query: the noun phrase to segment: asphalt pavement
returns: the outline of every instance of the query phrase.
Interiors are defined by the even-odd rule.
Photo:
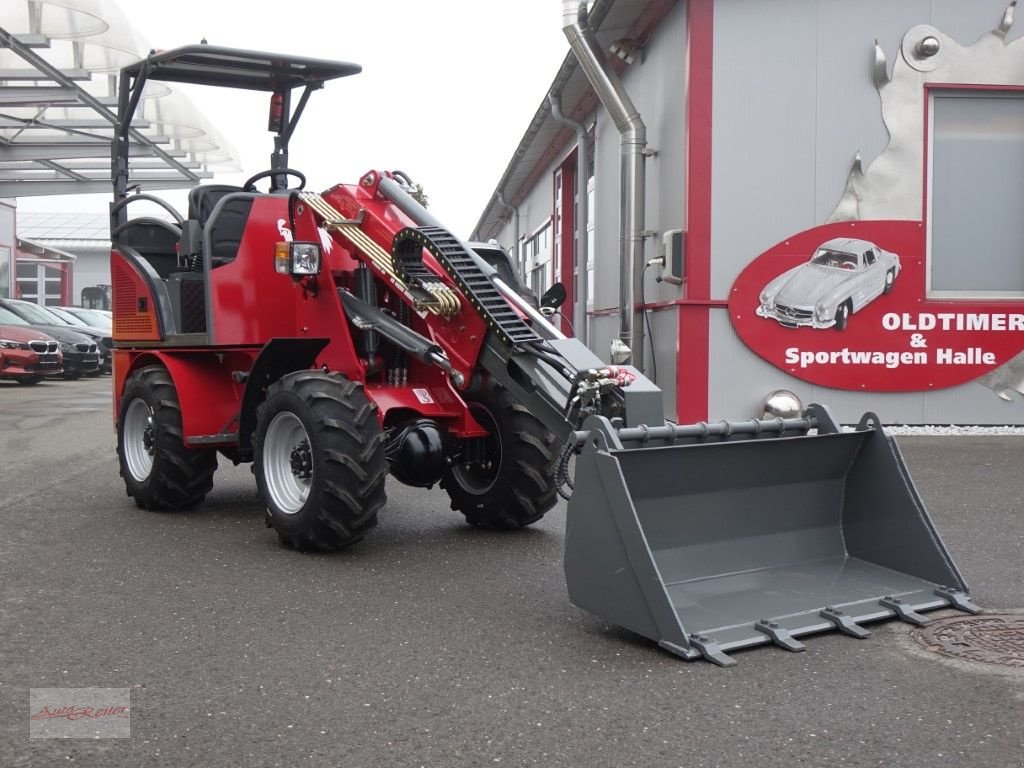
[[[170,514],[139,511],[124,493],[114,452],[109,377],[24,388],[0,381],[0,767],[31,766],[638,766],[1024,766],[1024,671],[949,661],[918,646],[905,623],[879,624],[864,642],[833,633],[810,638],[802,655],[768,647],[738,653],[735,668],[685,662],[568,604],[561,565],[565,515],[561,505],[530,529],[502,535],[467,528],[440,489],[421,491],[388,481],[389,501],[374,532],[354,547],[333,555],[298,554],[282,547],[268,528],[249,468],[221,460],[213,492],[199,510]],[[1018,436],[899,438],[905,458],[933,517],[979,604],[995,612],[1024,609],[1024,439]],[[30,687],[106,687],[131,689],[130,738],[90,740],[30,739]]]

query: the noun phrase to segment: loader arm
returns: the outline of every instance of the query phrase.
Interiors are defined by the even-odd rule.
[[[497,271],[448,231],[394,179],[381,175],[377,191],[420,226],[397,233],[394,242],[396,269],[411,284],[422,278],[422,251],[428,251],[489,325],[477,364],[495,381],[507,389],[564,444],[570,441],[587,416],[596,415],[622,419],[625,426],[665,423],[661,390],[632,366],[608,366],[584,344],[566,336],[501,280]]]

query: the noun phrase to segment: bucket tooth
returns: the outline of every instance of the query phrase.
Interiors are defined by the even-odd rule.
[[[715,640],[702,636],[697,636],[691,635],[689,639],[690,644],[699,651],[702,657],[721,667],[727,667],[735,665],[736,661],[722,650],[720,646]]]
[[[901,620],[916,626],[924,626],[928,624],[928,619],[914,611],[913,607],[898,598],[890,596],[886,596],[879,599],[878,604],[883,607],[895,612],[896,616]]]
[[[685,647],[669,641],[663,640],[658,643],[661,648],[686,660],[694,660],[702,656],[694,647]]]
[[[767,620],[760,620],[754,624],[754,629],[766,635],[771,639],[773,643],[788,651],[795,652],[801,652],[806,650],[806,646],[794,638],[790,632],[775,622]]]
[[[821,617],[833,623],[836,629],[842,633],[858,639],[864,639],[870,636],[871,632],[858,625],[853,619],[842,611],[831,607],[828,607],[818,612]]]
[[[969,596],[962,591],[949,587],[941,586],[934,590],[935,595],[948,601],[951,607],[967,613],[976,614],[982,613],[982,609],[970,601]]]

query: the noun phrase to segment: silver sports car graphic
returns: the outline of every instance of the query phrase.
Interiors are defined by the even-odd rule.
[[[767,284],[760,294],[760,305],[756,311],[757,316],[773,319],[788,327],[805,326],[845,330],[851,314],[860,310],[881,294],[890,292],[900,271],[900,257],[867,241],[848,238],[837,238],[826,242],[817,248],[810,260],[780,275]]]

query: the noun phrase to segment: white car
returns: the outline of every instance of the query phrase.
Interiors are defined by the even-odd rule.
[[[820,245],[809,261],[785,272],[768,283],[760,294],[760,304],[756,311],[757,316],[773,319],[787,327],[809,326],[815,328],[833,328],[844,330],[847,326],[850,315],[860,310],[877,297],[890,292],[901,268],[898,255],[882,249],[868,241],[849,238],[836,238]]]

